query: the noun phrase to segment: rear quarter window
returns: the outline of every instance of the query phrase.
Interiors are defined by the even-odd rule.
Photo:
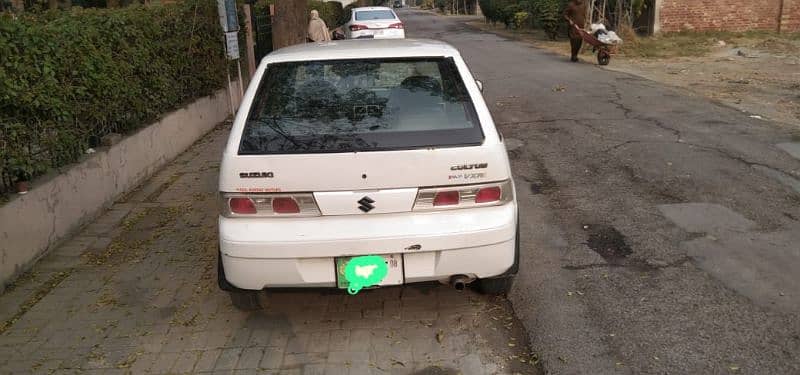
[[[276,63],[269,65],[260,83],[245,124],[239,149],[240,154],[310,153],[325,152],[351,152],[473,145],[482,144],[484,137],[473,104],[452,58],[414,58],[410,59],[371,59]]]

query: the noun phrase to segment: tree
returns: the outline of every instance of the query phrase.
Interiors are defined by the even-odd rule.
[[[25,5],[24,0],[11,0],[11,5],[13,10],[17,12],[21,12],[24,11]]]
[[[307,0],[277,0],[275,6],[275,15],[273,21],[273,48],[276,49],[306,42],[308,18],[307,11]]]

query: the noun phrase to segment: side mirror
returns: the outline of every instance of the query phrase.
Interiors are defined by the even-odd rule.
[[[484,90],[482,81],[478,80],[475,80],[475,82],[481,92],[483,92],[483,90]]]

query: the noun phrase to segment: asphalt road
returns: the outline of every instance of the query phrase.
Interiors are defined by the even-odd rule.
[[[634,76],[604,70],[590,61],[574,64],[561,57],[518,42],[469,28],[461,18],[437,16],[416,10],[402,10],[407,36],[446,40],[460,50],[477,79],[484,81],[486,99],[509,147],[520,202],[523,252],[520,274],[510,297],[517,316],[522,320],[547,372],[557,373],[800,373],[800,222],[800,131],[764,121],[700,97]]]

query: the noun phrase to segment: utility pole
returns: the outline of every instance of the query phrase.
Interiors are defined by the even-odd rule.
[[[308,21],[307,0],[277,0],[275,6],[275,14],[273,20],[273,48],[276,49],[306,42]]]

